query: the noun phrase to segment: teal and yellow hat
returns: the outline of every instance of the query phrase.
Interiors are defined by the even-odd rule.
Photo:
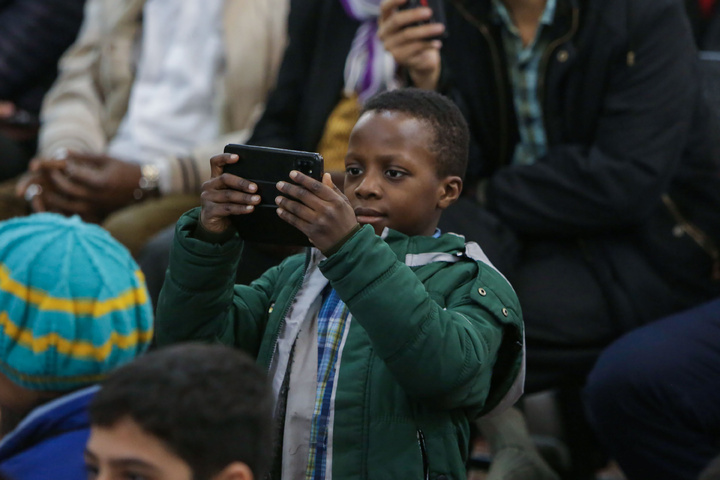
[[[0,371],[16,384],[32,390],[59,391],[73,390],[99,381],[114,368],[128,362],[147,349],[152,337],[152,309],[142,273],[128,251],[99,226],[84,223],[78,216],[67,218],[57,214],[41,213],[0,223]]]

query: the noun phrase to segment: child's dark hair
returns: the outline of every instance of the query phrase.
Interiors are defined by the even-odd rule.
[[[451,100],[436,92],[414,88],[405,88],[381,93],[370,98],[363,107],[361,114],[371,111],[380,111],[399,112],[424,121],[432,128],[434,139],[430,143],[431,151],[436,155],[438,176],[442,178],[451,175],[458,176],[464,178],[468,160],[469,138],[468,126],[460,110]]]
[[[262,478],[269,471],[270,457],[272,450],[272,399],[266,375],[249,356],[235,349],[218,345],[184,344],[156,351],[143,356],[113,372],[103,384],[90,405],[91,426],[110,428],[124,418],[129,417],[146,432],[158,438],[165,446],[188,464],[196,480],[211,478],[234,461],[245,463],[252,471],[255,478]]]

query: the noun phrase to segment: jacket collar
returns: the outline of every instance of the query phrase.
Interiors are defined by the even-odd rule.
[[[56,435],[64,432],[89,428],[89,420],[87,412],[87,407],[90,401],[99,388],[98,386],[92,386],[68,394],[40,406],[31,411],[14,430],[4,437],[0,444],[0,461],[4,460],[50,436]]]

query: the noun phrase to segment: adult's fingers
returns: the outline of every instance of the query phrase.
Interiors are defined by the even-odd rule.
[[[22,197],[25,195],[28,188],[31,184],[37,184],[43,181],[41,175],[33,172],[29,172],[22,175],[15,185],[15,193],[17,197]]]
[[[399,7],[407,2],[409,0],[383,0],[380,5],[380,13],[378,17],[379,24],[381,24],[387,20],[397,9]]]
[[[397,10],[396,8],[385,14],[381,13],[378,23],[378,29],[377,36],[384,42],[393,37],[402,33],[404,30],[412,25],[430,20],[432,17],[432,10],[427,7],[420,7],[404,10]]]
[[[55,170],[61,170],[67,167],[67,159],[59,159],[43,157],[35,157],[30,161],[28,169],[29,172],[37,172]]]
[[[92,202],[82,200],[72,199],[53,191],[50,191],[43,195],[45,203],[45,207],[47,210],[68,215],[77,214],[84,217],[94,212],[94,206]]]
[[[63,195],[86,201],[91,201],[94,197],[95,190],[89,188],[84,185],[76,183],[69,179],[68,176],[61,171],[57,170],[52,170],[49,174],[51,180],[56,190]]]
[[[426,48],[430,47],[434,38],[440,36],[445,30],[445,26],[441,23],[432,23],[406,27],[394,35],[385,39],[384,44],[385,48],[392,53],[397,58],[402,56],[398,54],[397,50],[407,46],[421,46]]]

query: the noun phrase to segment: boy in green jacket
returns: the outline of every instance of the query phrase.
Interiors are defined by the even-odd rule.
[[[513,403],[521,393],[524,374],[523,328],[517,296],[505,278],[492,266],[476,243],[465,243],[463,237],[435,230],[441,213],[459,197],[468,154],[468,127],[454,103],[434,92],[406,89],[385,93],[368,100],[350,137],[343,195],[326,173],[321,183],[294,171],[289,182],[280,182],[277,215],[306,234],[314,246],[307,254],[290,257],[249,286],[233,285],[243,242],[231,226],[230,215],[250,214],[259,202],[256,184],[221,171],[223,166],[237,161],[237,156],[226,154],[211,158],[213,178],[203,186],[201,211],[193,210],[180,219],[157,315],[156,338],[159,345],[195,339],[232,345],[250,352],[267,369],[273,386],[278,434],[272,475],[273,479],[464,479],[471,419]]]

